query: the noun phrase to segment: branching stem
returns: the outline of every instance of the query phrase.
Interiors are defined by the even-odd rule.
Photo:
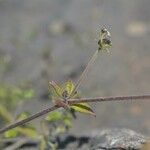
[[[149,100],[150,102],[150,95],[142,95],[138,96],[126,96],[110,97],[105,97],[89,98],[73,99],[69,99],[68,101],[68,105],[74,105],[72,104],[87,102],[85,103],[95,102],[112,101],[122,101],[126,100],[124,101],[137,100]],[[17,127],[25,124],[35,119],[44,115],[57,109],[61,107],[62,106],[55,105],[51,107],[49,107],[47,108],[23,120],[15,122],[5,127],[0,129],[0,134],[4,133],[4,132]]]

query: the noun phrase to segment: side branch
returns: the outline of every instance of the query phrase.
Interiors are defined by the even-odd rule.
[[[103,97],[91,98],[87,98],[73,99],[69,99],[68,102],[69,105],[72,105],[76,103],[82,103],[87,102],[85,103],[96,102],[111,101],[122,101],[126,100],[124,101],[135,100],[150,100],[150,95],[141,95],[139,96],[124,96],[110,97]]]
[[[138,100],[150,100],[150,95],[143,95],[139,96],[126,96],[110,97],[105,97],[89,98],[74,99],[70,99],[67,101],[69,105],[72,105],[78,103],[82,103],[87,102],[85,103],[95,102],[112,101],[121,101]],[[9,125],[5,127],[0,129],[0,134],[4,133],[4,132],[17,127],[18,126],[24,125],[25,124],[39,117],[44,115],[61,107],[63,106],[60,106],[56,104],[56,105],[53,106],[45,109],[25,119],[20,121],[18,121]]]
[[[51,107],[50,107],[39,112],[30,116],[31,117],[26,118],[26,119],[15,122],[5,127],[0,129],[0,134],[4,133],[4,132],[17,127],[25,124],[28,122],[30,122],[30,121],[35,119],[48,113],[57,109],[58,108],[60,107],[56,105],[55,105]]]

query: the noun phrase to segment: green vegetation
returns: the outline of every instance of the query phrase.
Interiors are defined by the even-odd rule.
[[[41,121],[41,131],[39,132],[31,123],[29,124],[20,123],[20,125],[18,126],[7,129],[1,137],[1,138],[6,139],[12,139],[18,137],[21,139],[24,138],[30,138],[39,141],[39,149],[41,150],[45,150],[46,148],[50,148],[54,150],[57,149],[57,143],[52,142],[60,133],[64,133],[68,131],[71,126],[72,128],[72,119],[76,118],[76,112],[84,113],[87,114],[95,116],[94,112],[89,104],[85,102],[75,103],[71,105],[69,105],[68,100],[75,99],[82,99],[80,96],[79,92],[77,90],[82,81],[86,75],[90,66],[92,65],[100,51],[104,50],[108,51],[112,44],[111,43],[110,34],[106,29],[102,29],[100,33],[100,37],[98,43],[98,48],[84,70],[76,84],[74,86],[74,83],[70,80],[61,85],[56,84],[54,81],[50,82],[49,83],[50,95],[53,102],[57,109],[61,107],[65,109],[61,109],[52,112],[47,115],[44,120]],[[31,116],[28,112],[23,112],[20,114],[16,116],[14,115],[16,110],[18,106],[18,102],[19,102],[31,99],[34,95],[34,91],[31,89],[26,89],[15,87],[11,87],[1,86],[0,89],[0,113],[1,121],[3,125],[7,124],[11,124],[12,122],[16,122],[25,120]],[[29,121],[34,119],[40,116],[40,114],[32,119],[29,120]],[[2,149],[4,144],[0,143],[0,145]]]

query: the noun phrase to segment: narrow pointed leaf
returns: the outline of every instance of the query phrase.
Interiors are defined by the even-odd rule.
[[[75,104],[70,107],[72,108],[76,111],[83,113],[89,114],[95,116],[96,116],[94,112],[90,106],[89,104],[85,103],[77,103],[79,104]]]
[[[58,85],[53,81],[51,82],[49,82],[50,91],[52,92],[52,97],[61,97],[62,93],[61,95],[61,88],[58,86],[60,85]]]
[[[65,92],[66,91],[68,95],[66,96],[70,96],[71,94],[74,89],[74,85],[72,81],[70,80],[68,81],[62,85],[61,90],[62,88],[62,95],[64,91]]]
[[[56,112],[52,112],[46,116],[45,120],[49,121],[50,122],[57,121],[55,120],[60,120],[62,117],[62,113],[58,111],[54,111]]]
[[[71,94],[74,89],[74,85],[72,81],[71,80],[67,82],[66,85],[66,89],[69,95]]]

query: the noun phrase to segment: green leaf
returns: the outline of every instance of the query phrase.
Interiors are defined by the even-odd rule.
[[[70,80],[68,81],[61,86],[63,87],[61,87],[63,92],[66,91],[67,91],[68,96],[70,96],[72,93],[74,89],[74,85],[72,81]]]
[[[4,105],[0,104],[0,117],[1,117],[7,122],[11,122],[13,119],[13,117],[6,107]]]
[[[24,97],[25,99],[29,99],[33,97],[34,93],[34,90],[32,89],[28,90],[25,90],[24,93]]]
[[[72,123],[70,119],[69,118],[65,118],[63,121],[64,123],[67,127],[71,127],[72,125]]]
[[[50,121],[48,122],[58,121],[56,120],[62,119],[62,113],[58,111],[54,111],[56,112],[52,112],[46,116],[45,120]]]
[[[57,97],[57,98],[62,96],[62,94],[60,86],[59,86],[53,81],[51,82],[49,82],[49,87],[52,94],[52,97]]]
[[[36,128],[30,127],[19,127],[15,129],[19,132],[17,133],[19,133],[28,137],[32,138],[36,138],[38,135],[36,130],[34,129]]]
[[[60,86],[57,85],[54,81],[50,82],[49,81],[49,86],[52,94],[52,98],[68,98],[72,93],[75,87],[72,81],[70,80]],[[78,93],[76,92],[73,96],[73,98],[78,97],[79,97]]]
[[[83,113],[89,114],[95,116],[96,116],[94,112],[90,106],[89,104],[85,103],[77,103],[79,104],[74,104],[70,107],[72,108],[76,111]]]
[[[7,138],[13,138],[17,136],[18,135],[18,131],[17,131],[14,129],[7,131],[4,133],[4,137]]]

